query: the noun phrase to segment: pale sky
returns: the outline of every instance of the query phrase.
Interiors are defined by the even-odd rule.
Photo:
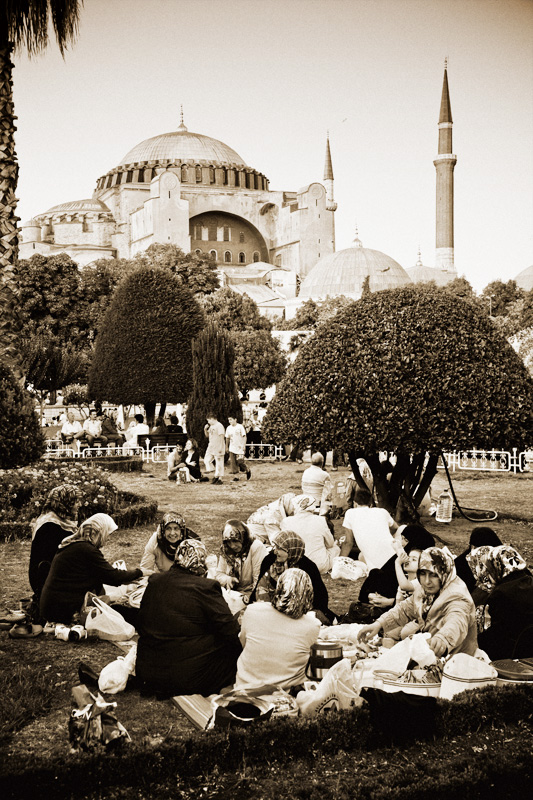
[[[419,245],[424,265],[435,266],[435,159],[444,62],[447,56],[455,155],[455,264],[478,291],[493,279],[508,280],[533,263],[533,0],[200,0],[85,0],[77,43],[62,60],[54,39],[45,54],[30,60],[23,52],[15,55],[14,92],[17,125],[16,144],[20,167],[18,214],[24,221],[59,203],[91,197],[98,177],[114,167],[137,142],[178,128],[181,103],[188,129],[223,141],[269,178],[271,189],[293,191],[323,177],[326,133],[329,128],[335,180],[337,251],[351,245],[357,224],[363,246],[386,252],[405,268],[415,265]]]

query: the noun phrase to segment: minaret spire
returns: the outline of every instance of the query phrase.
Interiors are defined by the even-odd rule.
[[[329,130],[327,133],[324,172],[324,178],[323,178],[327,196],[326,203],[326,209],[333,212],[337,209],[337,204],[334,199],[334,179],[331,154],[329,136]]]
[[[444,68],[444,73],[438,127],[439,131],[438,146],[438,154],[434,162],[436,170],[436,267],[446,271],[455,272],[454,259],[454,182],[453,175],[457,157],[453,154],[452,137],[453,124],[449,92],[446,57]]]
[[[181,103],[180,108],[180,124],[178,128],[178,131],[188,132],[188,129],[184,123],[183,105]]]

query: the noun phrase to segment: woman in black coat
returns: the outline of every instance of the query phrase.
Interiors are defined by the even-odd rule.
[[[41,594],[40,607],[41,617],[50,621],[69,624],[74,614],[80,611],[87,592],[102,594],[102,584],[117,586],[130,583],[142,577],[142,570],[138,569],[128,571],[117,569],[107,562],[101,551],[109,533],[117,529],[116,524],[108,514],[99,513],[83,521],[78,532],[62,541],[54,558],[47,578]]]
[[[314,600],[313,608],[323,623],[330,624],[336,616],[328,607],[328,593],[317,566],[312,560],[304,555],[305,545],[301,537],[291,531],[283,531],[276,536],[272,543],[273,549],[262,561],[259,577],[250,597],[250,602],[257,600],[265,600],[271,603],[277,584],[278,577],[287,569],[294,567],[301,569],[309,575],[313,586]]]
[[[239,626],[222,595],[220,583],[206,578],[206,547],[198,540],[183,540],[177,548],[174,565],[167,571],[151,575],[141,602],[137,626],[139,634],[135,675],[151,690],[168,695],[191,694],[210,695],[233,683],[235,679],[237,660],[242,649],[239,639]]]

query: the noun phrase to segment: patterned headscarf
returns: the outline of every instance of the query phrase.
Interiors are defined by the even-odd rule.
[[[281,563],[276,560],[272,565],[270,569],[270,576],[274,583],[274,589],[280,575],[289,568],[296,566],[305,552],[305,544],[301,537],[292,531],[283,531],[276,535],[272,543],[274,546],[287,552],[288,555],[286,563]]]
[[[290,516],[294,514],[294,508],[293,501],[296,496],[293,492],[289,492],[282,495],[278,500],[279,510],[282,516],[285,517]]]
[[[33,524],[32,540],[40,527],[49,522],[53,523],[64,529],[66,533],[74,533],[77,528],[77,511],[75,511],[75,507],[82,497],[82,493],[76,486],[68,484],[62,484],[52,489],[49,493],[43,505],[42,513]]]
[[[420,582],[419,574],[420,570],[426,570],[435,574],[440,580],[440,589],[436,594],[432,595],[428,594],[422,589],[421,593],[415,592],[414,603],[421,618],[425,619],[430,608],[437,597],[443,590],[448,585],[456,578],[456,573],[454,559],[447,547],[442,548],[430,547],[420,553],[417,577]]]
[[[78,531],[72,535],[62,540],[58,549],[61,549],[75,542],[82,541],[88,541],[99,548],[103,547],[109,534],[118,529],[118,527],[112,517],[104,513],[97,513],[84,521],[79,527]]]
[[[493,580],[495,584],[499,584],[502,580],[512,573],[518,571],[522,571],[528,567],[525,561],[515,548],[509,545],[500,545],[500,546],[492,548],[485,558],[486,569]]]
[[[175,564],[185,570],[195,575],[204,576],[207,571],[206,562],[207,552],[205,546],[201,541],[192,539],[185,539],[179,543],[175,556]]]
[[[306,494],[301,494],[293,498],[292,503],[294,511],[292,512],[295,514],[301,513],[305,511],[315,513],[319,510],[320,503],[317,503],[316,498]]]
[[[159,548],[170,561],[174,560],[178,544],[186,538],[186,526],[184,518],[178,513],[174,511],[170,511],[164,515],[159,525],[157,533],[157,544]],[[173,543],[167,540],[165,533],[166,528],[170,523],[175,523],[180,527],[181,535],[179,539]]]
[[[297,620],[313,608],[314,595],[311,581],[307,573],[300,569],[296,568],[289,568],[279,577],[272,601],[272,606],[279,611]]]
[[[221,554],[230,569],[230,575],[239,579],[241,574],[243,562],[248,556],[253,539],[247,525],[241,521],[232,519],[227,521],[224,528],[222,538]],[[232,542],[239,542],[242,546],[241,550],[238,554],[232,550],[230,544]]]
[[[466,556],[467,562],[475,579],[477,587],[489,592],[494,588],[495,582],[491,576],[487,569],[486,559],[489,554],[493,550],[493,546],[485,545],[473,549]]]

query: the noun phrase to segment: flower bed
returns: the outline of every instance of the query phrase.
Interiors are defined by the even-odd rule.
[[[0,470],[0,507],[2,514],[0,525],[0,539],[8,540],[27,537],[31,530],[31,521],[40,514],[48,493],[53,487],[65,483],[78,487],[83,494],[83,498],[79,513],[79,522],[98,512],[110,513],[121,527],[130,527],[153,520],[157,512],[157,504],[146,498],[125,492],[120,492],[110,480],[105,470],[95,464],[77,459],[70,461],[41,461],[34,465],[12,470]]]

